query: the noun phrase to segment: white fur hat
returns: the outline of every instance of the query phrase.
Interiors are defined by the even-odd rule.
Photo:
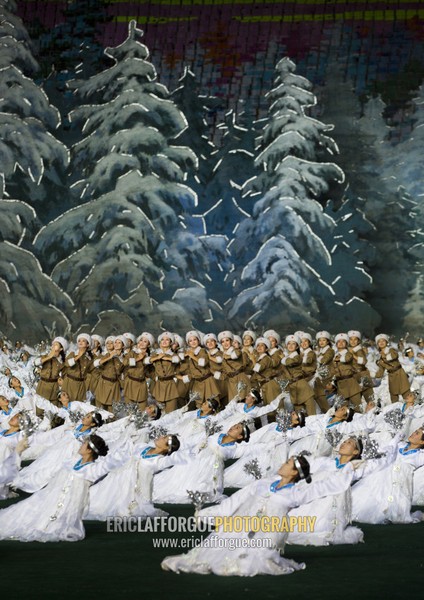
[[[59,336],[58,336],[54,338],[52,344],[56,342],[58,342],[62,347],[65,353],[66,352],[68,351],[69,345],[68,341],[63,337]]]
[[[137,343],[143,338],[148,340],[151,347],[152,346],[153,346],[155,342],[155,338],[154,337],[151,333],[147,332],[142,332],[137,338]]]
[[[317,332],[315,337],[317,341],[320,338],[324,338],[328,340],[332,339],[331,338],[331,336],[329,332],[325,330],[323,330]]]
[[[103,337],[99,335],[95,334],[94,333],[91,337],[92,340],[97,340],[99,342],[100,346],[104,346],[105,341]]]
[[[212,339],[213,340],[216,342],[218,341],[216,335],[213,333],[208,333],[203,336],[203,345],[205,345],[207,341]]]
[[[105,340],[105,344],[109,342],[112,342],[112,344],[115,340],[115,336],[109,335],[111,336],[108,336]]]
[[[119,335],[114,338],[114,342],[117,342],[115,341],[120,340],[123,344],[124,348],[126,347],[128,338],[127,338],[123,335]]]
[[[389,336],[386,334],[378,334],[375,338],[375,343],[377,344],[380,339],[383,339],[387,341],[385,342],[389,342]]]
[[[184,341],[183,337],[176,333],[173,333],[174,337],[174,342],[178,343],[178,344],[180,348],[184,348]]]
[[[335,336],[335,341],[336,343],[341,340],[343,340],[347,342],[347,343],[349,342],[349,338],[347,334],[345,333],[340,333]]]
[[[308,339],[311,344],[312,344],[312,337],[309,333],[305,332],[302,332],[302,334],[300,338],[300,340],[304,339]]]
[[[225,331],[221,331],[218,335],[218,341],[221,342],[225,338],[229,338],[229,339],[233,340],[234,336],[231,331],[227,330],[223,330]]]
[[[168,331],[164,331],[159,335],[157,339],[159,344],[161,342],[164,337],[168,338],[172,341],[170,342],[174,344],[175,338],[174,334]]]
[[[256,349],[259,344],[264,344],[267,348],[269,350],[271,346],[271,344],[268,338],[264,337],[258,337],[256,340],[255,345],[255,347]]]
[[[123,337],[128,339],[131,340],[132,344],[135,344],[136,340],[136,336],[134,334],[127,332],[125,333],[123,333],[122,336]]]
[[[271,337],[277,340],[277,344],[280,344],[281,338],[279,334],[274,330],[271,329],[264,332],[263,337],[269,338]]]
[[[285,345],[286,345],[290,342],[295,342],[299,347],[300,342],[299,338],[294,334],[292,335],[290,335],[286,336],[285,341]]]
[[[246,336],[250,336],[252,339],[254,343],[257,337],[255,333],[251,330],[247,330],[243,332],[242,337],[243,339]]]
[[[86,333],[80,333],[77,337],[77,342],[81,339],[85,339],[87,342],[89,347],[91,347],[91,341],[92,339],[90,335]]]
[[[187,332],[185,338],[186,342],[188,343],[190,337],[196,337],[201,343],[201,335],[199,331],[195,330],[191,330]]]
[[[360,341],[362,337],[360,332],[356,330],[349,330],[347,333],[347,334],[349,338],[354,337],[358,338]]]

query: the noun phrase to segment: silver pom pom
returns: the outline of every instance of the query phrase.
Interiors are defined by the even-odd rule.
[[[336,448],[339,444],[343,437],[343,434],[342,434],[336,430],[327,429],[325,432],[325,437],[328,443],[334,448]]]
[[[276,381],[280,387],[281,391],[281,392],[285,392],[290,383],[290,380],[282,378],[277,378]]]
[[[276,416],[277,430],[281,432],[286,433],[292,426],[292,420],[290,412],[279,408],[276,412]]]
[[[189,399],[187,404],[194,403],[196,403],[200,398],[200,394],[201,393],[197,392],[190,391],[189,395]]]
[[[372,440],[369,436],[364,436],[360,438],[363,444],[362,458],[367,459],[373,459],[380,458],[385,455],[385,453],[381,453],[377,444],[376,440]]]
[[[397,409],[391,410],[386,413],[383,418],[386,423],[393,429],[398,432],[402,427],[405,419],[405,414],[398,407]]]
[[[247,387],[246,383],[242,382],[244,381],[239,381],[237,384],[236,388],[237,390],[237,394],[240,395]]]
[[[254,479],[258,480],[262,478],[262,473],[257,459],[255,458],[244,464],[243,469],[246,473],[254,477]]]
[[[86,413],[76,410],[74,411],[68,411],[68,415],[69,419],[72,424],[76,424],[80,423],[85,414]]]
[[[38,424],[34,416],[27,410],[23,410],[19,415],[18,419],[21,431],[28,437],[34,433],[38,427]]]
[[[209,418],[207,418],[204,423],[205,424],[205,428],[206,434],[208,437],[213,435],[222,431],[223,427],[223,426],[218,424],[216,421]]]
[[[200,510],[205,503],[209,501],[210,498],[210,494],[206,492],[186,490],[189,497],[194,506],[196,511]]]
[[[129,403],[125,406],[127,406],[127,414],[131,423],[133,423],[136,429],[140,429],[146,426],[149,421],[149,415],[144,411],[140,410],[137,403]]]
[[[159,426],[151,426],[149,430],[149,434],[148,435],[149,441],[155,440],[166,435],[168,435],[168,431],[165,427]]]
[[[112,411],[116,418],[119,419],[124,417],[127,416],[127,405],[123,399],[118,400],[120,401],[116,401],[112,402]]]

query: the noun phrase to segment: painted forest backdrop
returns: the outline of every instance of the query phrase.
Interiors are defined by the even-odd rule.
[[[273,327],[285,334],[296,329],[341,331],[353,326],[371,335],[378,327],[391,333],[420,332],[424,303],[423,143],[424,139],[424,11],[418,2],[263,1],[158,0],[133,2],[78,0],[68,2],[0,0],[0,334],[34,343],[50,335],[90,330],[99,333],[168,329],[182,332],[195,326],[203,331]]]

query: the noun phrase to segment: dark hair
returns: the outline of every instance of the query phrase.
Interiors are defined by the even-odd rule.
[[[299,421],[298,426],[300,427],[304,427],[306,422],[306,413],[302,410],[301,410],[296,413],[298,417]]]
[[[240,425],[242,425],[242,431],[243,437],[240,441],[240,439],[236,440],[237,443],[241,443],[242,441],[249,442],[250,438],[250,430],[246,422],[241,422]]]
[[[262,398],[260,394],[259,390],[253,388],[250,390],[250,394],[254,397],[255,401],[254,404],[257,405],[262,403]]]
[[[102,415],[98,412],[94,412],[91,414],[92,420],[96,426],[97,427],[101,427],[103,424],[103,419]]]
[[[212,397],[207,400],[207,402],[210,408],[213,413],[216,413],[219,407],[219,401],[215,398]]]
[[[348,413],[345,421],[347,422],[351,422],[355,413],[355,410],[353,408],[349,408],[348,411]]]
[[[298,473],[297,478],[296,476],[295,483],[303,479],[308,483],[311,483],[312,479],[310,473],[310,465],[306,458],[302,455],[298,455],[293,457],[295,461],[295,468],[297,469]],[[299,467],[296,465],[296,461],[298,463]]]
[[[176,451],[180,448],[180,442],[177,436],[175,435],[171,435],[169,436],[168,437],[168,455],[169,455]],[[169,438],[171,442],[169,445]]]
[[[88,445],[95,456],[105,456],[108,452],[109,448],[103,438],[95,434],[91,434],[87,439]]]
[[[153,420],[157,420],[160,419],[162,412],[160,408],[157,404],[154,404],[154,405],[156,408],[155,416],[154,416]]]
[[[363,447],[363,442],[361,438],[357,437],[354,438],[357,444],[358,454],[355,458],[355,459],[359,459],[362,457]]]

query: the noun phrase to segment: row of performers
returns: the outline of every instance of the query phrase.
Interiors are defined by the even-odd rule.
[[[317,517],[315,531],[285,533],[281,531],[252,530],[214,533],[223,541],[232,537],[242,540],[271,538],[271,547],[254,544],[227,551],[222,546],[212,547],[204,544],[184,555],[168,557],[162,563],[163,568],[179,572],[212,573],[227,575],[286,574],[305,567],[280,555],[285,542],[318,545],[356,543],[363,540],[362,530],[349,524],[353,521],[369,523],[412,523],[422,519],[422,512],[411,512],[411,504],[422,504],[424,489],[424,451],[423,408],[412,393],[406,393],[406,401],[387,405],[381,412],[372,407],[364,414],[355,413],[345,402],[338,403],[325,414],[307,417],[294,411],[280,422],[267,424],[252,432],[242,418],[252,401],[248,392],[245,404],[231,400],[225,409],[214,415],[209,400],[197,411],[187,411],[186,407],[161,415],[156,405],[148,405],[149,419],[139,429],[127,416],[104,424],[101,413],[93,412],[85,402],[86,413],[79,424],[72,423],[69,413],[64,424],[52,430],[24,434],[19,413],[12,414],[0,436],[0,482],[32,495],[0,512],[0,538],[27,541],[75,541],[84,537],[83,519],[105,520],[111,516],[146,517],[167,516],[153,504],[189,503],[193,491],[214,505],[199,511],[199,518],[268,516],[282,518],[287,515]],[[20,469],[17,454],[22,450],[32,453],[33,463]],[[48,412],[55,412],[54,405],[39,397],[35,400]],[[272,407],[253,408],[250,414],[259,417]],[[224,488],[241,488],[227,499],[223,494]],[[216,432],[208,435],[206,423],[213,421]]]
[[[253,332],[249,332],[250,343],[237,348],[231,331],[202,335],[194,329],[186,334],[186,348],[176,347],[175,336],[170,332],[163,332],[156,341],[148,331],[143,333],[128,346],[128,335],[106,338],[104,348],[100,336],[81,333],[77,338],[75,351],[66,354],[69,344],[65,338],[56,336],[48,353],[37,358],[35,363],[39,368],[40,379],[36,390],[39,395],[49,400],[57,399],[59,385],[73,400],[84,401],[88,392],[95,400],[97,407],[107,409],[123,396],[126,402],[137,402],[142,410],[146,405],[149,393],[170,412],[186,403],[190,391],[196,393],[199,407],[206,398],[217,397],[223,405],[238,394],[243,398],[250,388],[258,389],[264,402],[269,404],[286,385],[294,410],[303,409],[309,416],[317,413],[317,405],[323,414],[329,409],[328,390],[334,387],[336,392],[357,407],[361,404],[362,395],[367,401],[373,394],[373,382],[367,366],[367,351],[361,344],[360,331],[336,334],[333,345],[328,331],[319,331],[316,335],[317,349],[313,350],[313,338],[307,333],[288,335],[282,348],[277,332],[270,330],[253,342]],[[409,380],[399,360],[398,352],[389,342],[388,335],[380,334],[376,338],[378,352],[376,378],[381,378],[387,371],[391,401],[395,402],[410,390]]]

